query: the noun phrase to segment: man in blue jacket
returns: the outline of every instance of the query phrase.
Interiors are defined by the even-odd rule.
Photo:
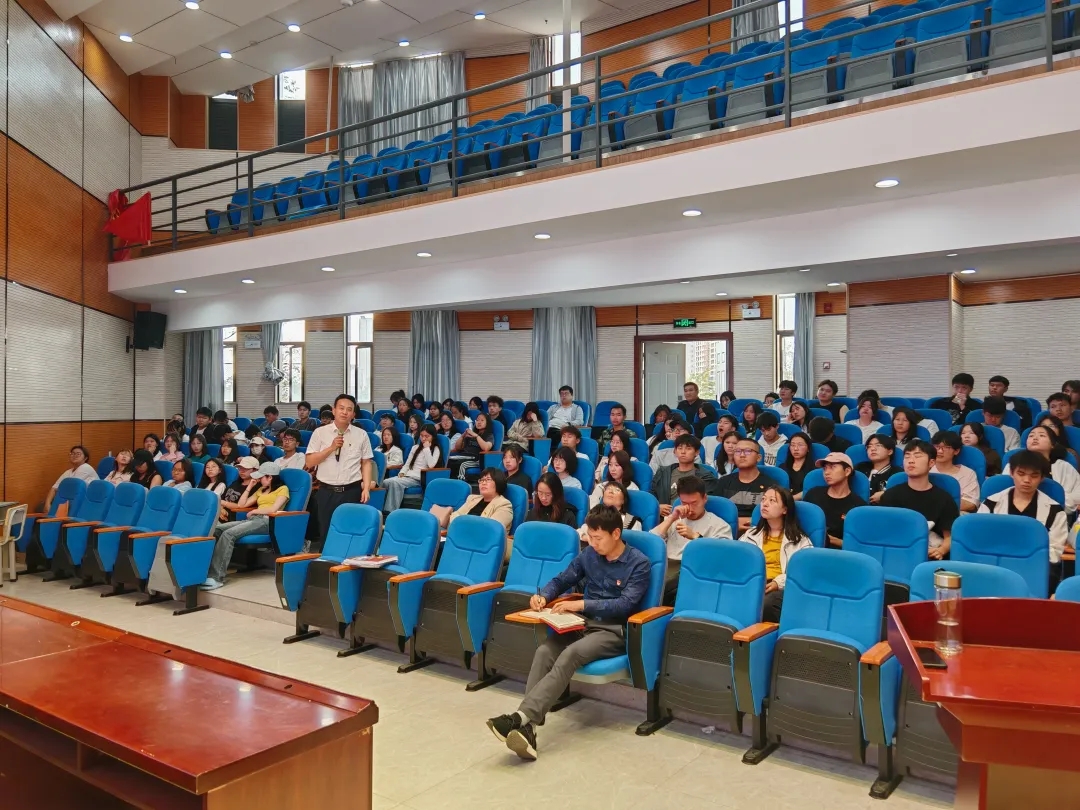
[[[552,606],[552,612],[581,614],[587,623],[584,630],[560,634],[551,634],[535,653],[527,683],[525,696],[516,712],[488,719],[487,724],[497,738],[522,759],[532,761],[537,757],[535,726],[543,724],[546,714],[566,690],[575,672],[581,667],[596,660],[625,654],[625,623],[639,608],[648,588],[650,576],[650,562],[642,552],[626,544],[622,538],[622,518],[617,509],[599,504],[586,516],[589,546],[530,600],[532,610],[541,610],[560,594],[580,589],[584,599],[559,602]]]

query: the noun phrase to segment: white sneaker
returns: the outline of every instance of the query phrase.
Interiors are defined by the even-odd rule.
[[[223,581],[219,581],[212,578],[207,578],[202,585],[199,586],[200,590],[207,591],[215,590],[223,587],[224,583]]]

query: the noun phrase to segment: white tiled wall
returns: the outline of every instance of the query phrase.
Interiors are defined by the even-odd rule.
[[[122,115],[88,79],[84,79],[84,174],[83,183],[85,190],[103,202],[107,202],[109,193],[115,189],[126,187],[129,183],[130,171],[130,144],[128,135],[130,126]]]
[[[849,391],[857,393],[867,388],[875,388],[883,396],[926,396],[936,391],[948,391],[950,378],[950,301],[938,301],[906,304],[854,307],[848,313],[848,341]]]
[[[965,366],[964,336],[965,332],[965,308],[953,300],[950,304],[950,374],[954,375],[961,372],[966,371]]]
[[[407,384],[410,344],[410,333],[406,331],[375,331],[374,336],[372,370],[372,396],[375,409],[389,407],[389,395],[397,389],[409,389]]]
[[[165,414],[165,392],[167,381],[165,351],[161,350],[134,351],[135,385],[135,418],[142,420],[162,419],[172,414]],[[166,346],[170,341],[183,343],[183,334],[173,333],[166,336]]]
[[[598,401],[608,400],[622,402],[633,413],[634,387],[633,371],[634,365],[633,349],[634,345],[635,327],[631,326],[597,327],[597,350],[598,360],[597,393]]]
[[[733,360],[734,368],[734,392],[741,397],[760,397],[776,388],[777,379],[775,369],[775,336],[772,319],[763,320],[737,320],[731,322]]]
[[[344,391],[344,336],[342,332],[308,332],[306,336],[305,351],[305,380],[304,399],[310,402],[316,410],[322,403],[333,403],[334,399]]]
[[[245,332],[237,335],[235,355],[235,392],[237,413],[244,416],[261,415],[266,406],[275,402],[277,393],[275,385],[262,377],[264,366],[262,349],[244,349]]]
[[[847,315],[831,315],[814,317],[814,379],[815,383],[823,379],[831,379],[838,383],[841,395],[849,395],[847,360]],[[826,370],[822,367],[824,362],[830,362],[830,369]],[[805,392],[808,397],[816,396],[815,392]]]
[[[125,320],[87,308],[85,308],[82,390],[82,417],[83,421],[130,419],[134,405],[134,387],[133,382],[135,350],[127,351],[126,342],[132,331],[132,324]]]
[[[502,332],[488,331],[464,331],[460,333],[460,366],[461,394],[464,401],[473,396],[479,396],[483,399],[492,394],[497,394],[505,399],[530,400],[532,360],[532,329]]]

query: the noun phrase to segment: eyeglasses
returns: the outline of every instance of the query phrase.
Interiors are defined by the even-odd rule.
[[[736,449],[733,454],[733,455],[742,457],[758,455],[758,451],[751,449]]]

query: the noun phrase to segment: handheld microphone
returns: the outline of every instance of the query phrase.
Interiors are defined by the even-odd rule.
[[[342,448],[339,446],[336,450],[335,454],[335,458],[338,462],[340,460],[341,450]],[[343,437],[347,431],[338,429],[337,433],[339,437]]]

